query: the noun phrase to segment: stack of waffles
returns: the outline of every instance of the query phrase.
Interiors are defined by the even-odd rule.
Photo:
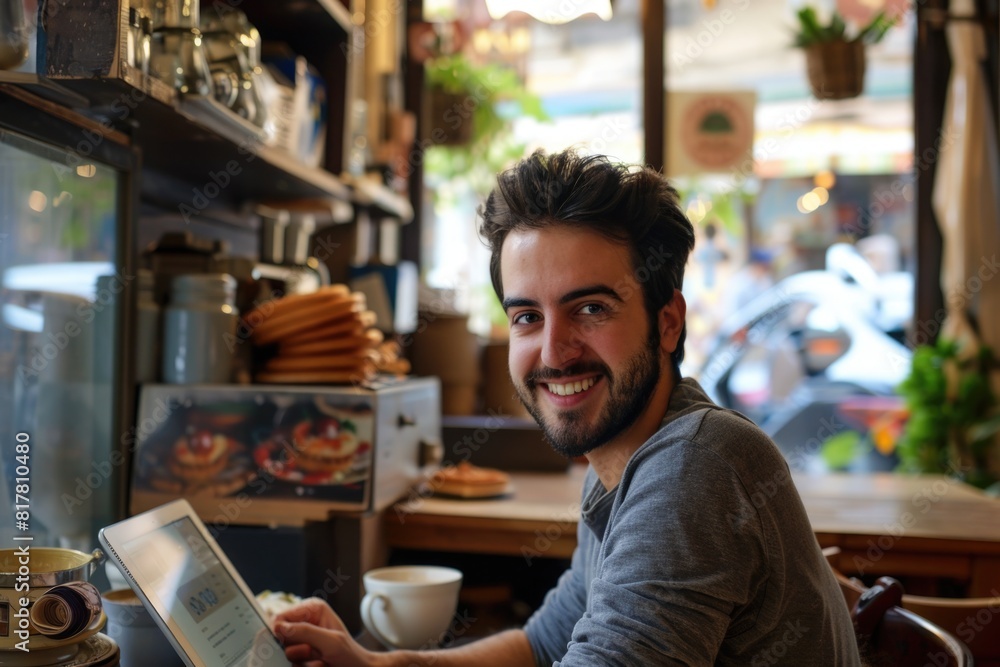
[[[400,346],[393,341],[385,341],[381,332],[375,328],[375,313],[366,309],[364,294],[352,291],[345,285],[331,285],[309,294],[293,295],[265,302],[249,313],[244,319],[251,331],[254,344],[260,346],[277,346],[277,354],[269,359],[256,377],[257,382],[306,384],[315,383],[357,383],[372,379],[379,372],[401,374],[409,373],[409,363],[400,357]]]

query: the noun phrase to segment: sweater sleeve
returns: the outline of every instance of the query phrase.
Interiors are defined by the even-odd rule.
[[[586,611],[575,627],[561,667],[595,667],[617,665],[713,665],[724,639],[749,629],[755,620],[750,613],[742,614],[765,581],[757,580],[766,560],[757,510],[733,469],[714,452],[689,441],[674,441],[670,443],[652,443],[638,452],[626,470],[601,550],[601,566],[592,583]],[[670,448],[669,456],[663,456],[663,449]]]
[[[524,628],[535,657],[536,665],[540,667],[550,667],[564,655],[575,625],[583,615],[586,607],[587,590],[583,562],[583,550],[595,548],[593,536],[581,520],[577,529],[578,545],[573,554],[570,568],[562,574],[556,586],[547,593],[541,606],[528,621]]]

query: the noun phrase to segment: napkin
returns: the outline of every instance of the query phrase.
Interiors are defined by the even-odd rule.
[[[34,602],[29,613],[30,620],[39,633],[56,640],[71,638],[87,630],[102,613],[101,597],[96,587],[86,582],[72,582],[67,584],[52,587]]]

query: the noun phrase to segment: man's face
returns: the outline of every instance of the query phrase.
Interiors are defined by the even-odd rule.
[[[521,230],[510,233],[502,244],[501,275],[510,331],[510,373],[519,398],[542,428],[553,447],[566,456],[581,456],[627,430],[645,410],[664,369],[659,337],[644,308],[641,288],[635,281],[627,247],[589,231],[558,225],[539,230]]]

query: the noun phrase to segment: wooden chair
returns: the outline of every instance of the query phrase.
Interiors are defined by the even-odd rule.
[[[868,651],[866,657],[870,666],[877,667],[881,665],[896,667],[970,667],[973,663],[973,657],[967,646],[939,626],[900,606],[903,600],[903,587],[898,581],[889,577],[882,577],[858,599],[851,613],[860,646],[867,646]]]
[[[901,583],[889,577],[882,577],[869,589],[858,580],[847,578],[834,567],[834,572],[851,613],[856,635],[867,665],[874,667],[969,667],[973,666],[973,656],[968,647],[940,626],[902,606],[904,599]],[[829,563],[834,561],[839,550],[824,549]]]
[[[901,598],[903,608],[915,613],[951,633],[967,645],[975,660],[976,667],[1000,667],[1000,596],[993,598],[971,598],[959,599],[905,595]]]

